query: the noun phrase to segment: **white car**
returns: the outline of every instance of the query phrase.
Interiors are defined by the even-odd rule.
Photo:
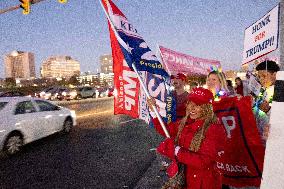
[[[0,99],[0,150],[4,151],[6,154],[11,155],[19,151],[22,145],[29,143],[36,140],[47,136],[59,131],[63,131],[68,133],[72,127],[76,125],[76,118],[75,111],[62,107],[53,104],[48,101],[39,98],[25,97],[5,97]]]

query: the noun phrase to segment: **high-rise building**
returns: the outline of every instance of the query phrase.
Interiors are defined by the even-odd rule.
[[[66,78],[69,78],[74,75],[80,75],[80,63],[69,56],[52,56],[54,57],[50,57],[45,61],[44,61],[41,67],[41,76],[44,77]]]
[[[34,54],[29,52],[15,51],[12,52],[4,56],[5,72],[5,77],[8,78],[13,78],[28,79],[33,78],[36,76],[35,71],[35,61]]]
[[[101,56],[100,56],[101,72],[102,73],[108,74],[109,73],[113,73],[113,60],[112,55],[103,55]]]

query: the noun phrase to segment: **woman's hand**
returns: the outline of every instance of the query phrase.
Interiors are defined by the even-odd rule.
[[[155,111],[153,109],[153,106],[156,106],[156,102],[154,98],[152,97],[148,98],[147,99],[147,104],[151,111]]]
[[[265,99],[260,105],[260,110],[261,110],[266,113],[271,109],[269,108],[271,108],[269,104]]]
[[[170,138],[165,139],[163,142],[161,142],[157,149],[158,152],[163,155],[173,160],[174,158],[175,160],[175,147],[174,140]]]

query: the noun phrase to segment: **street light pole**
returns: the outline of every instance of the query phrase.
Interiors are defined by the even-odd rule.
[[[283,188],[284,184],[284,177],[283,179],[284,171],[284,123],[283,119],[284,111],[284,0],[280,0],[280,21],[279,26],[280,32],[279,39],[280,57],[279,61],[280,69],[277,73],[273,99],[271,111],[270,124],[270,130],[269,137],[267,141],[266,146],[264,165],[263,175],[260,189],[274,189]]]

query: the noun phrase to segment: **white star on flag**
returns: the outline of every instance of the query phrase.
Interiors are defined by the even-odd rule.
[[[131,48],[127,42],[126,46],[127,44],[127,51],[132,54],[132,52],[131,51],[135,48]]]

